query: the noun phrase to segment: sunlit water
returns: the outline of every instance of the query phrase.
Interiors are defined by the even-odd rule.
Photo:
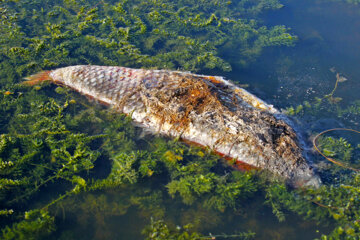
[[[266,79],[260,79],[256,77],[252,80],[258,83],[259,88],[267,92],[266,96],[270,98],[281,96],[278,105],[285,106],[288,104],[298,104],[305,100],[315,96],[321,96],[332,91],[336,79],[335,74],[329,70],[333,69],[343,75],[349,80],[338,87],[337,94],[344,99],[343,105],[358,99],[358,90],[360,86],[359,75],[360,77],[360,69],[358,65],[360,58],[360,34],[358,30],[360,26],[360,10],[359,6],[350,4],[327,1],[313,1],[309,0],[301,1],[284,1],[285,7],[278,11],[269,12],[264,16],[267,24],[284,24],[291,29],[300,38],[295,47],[291,48],[275,49],[269,50],[260,64],[264,66],[262,71]],[[267,88],[270,81],[273,85],[271,89]]]
[[[360,7],[336,2],[324,1],[302,0],[304,1],[283,1],[285,7],[277,11],[268,12],[262,16],[266,25],[286,24],[300,38],[295,47],[266,49],[257,61],[246,67],[235,66],[231,73],[217,73],[242,84],[249,84],[249,90],[279,108],[283,108],[299,104],[306,100],[310,100],[317,96],[322,96],[332,91],[337,76],[332,69],[344,75],[349,80],[340,85],[335,95],[342,97],[344,105],[358,99],[360,86],[360,70],[358,66],[360,61]],[[302,220],[299,216],[287,212],[286,221],[280,223],[272,213],[270,208],[263,205],[264,196],[259,196],[244,202],[244,208],[237,212],[229,210],[223,213],[201,210],[196,203],[191,206],[187,206],[166,196],[166,189],[160,184],[153,184],[152,191],[161,190],[164,194],[165,219],[169,219],[179,225],[195,222],[198,230],[205,234],[231,234],[242,231],[252,231],[256,233],[256,239],[311,239],[319,237],[321,233],[328,233],[331,229],[324,226],[316,226],[314,222]],[[79,196],[69,201],[74,201],[73,209],[57,209],[58,223],[57,237],[64,239],[137,239],[142,238],[141,231],[149,222],[151,213],[142,216],[136,207],[131,207],[120,214],[114,214],[110,206],[112,202],[117,204],[125,198],[115,197],[124,193],[118,192],[87,193],[83,196]],[[81,205],[90,198],[104,201],[104,209],[93,209],[88,205]],[[326,124],[322,127],[329,128],[344,124],[336,120],[326,119]],[[322,119],[312,119],[313,123]],[[299,122],[302,127],[307,124]]]

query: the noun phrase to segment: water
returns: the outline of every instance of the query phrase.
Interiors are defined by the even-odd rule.
[[[254,62],[245,67],[233,64],[233,71],[228,73],[224,72],[214,72],[242,84],[249,84],[249,90],[280,109],[301,104],[306,100],[311,101],[316,97],[321,97],[331,92],[335,84],[337,72],[347,78],[346,82],[340,83],[335,95],[343,98],[340,105],[345,107],[359,99],[360,80],[360,69],[357,65],[360,61],[360,6],[338,2],[305,0],[301,1],[289,0],[283,2],[285,7],[276,11],[268,11],[260,16],[268,26],[283,24],[291,28],[291,32],[298,36],[299,40],[294,47],[272,47],[264,50],[261,56]],[[241,231],[252,231],[256,233],[256,239],[312,239],[328,233],[332,230],[332,224],[328,227],[323,225],[317,226],[314,222],[304,220],[294,213],[286,212],[286,222],[279,222],[272,212],[270,207],[263,205],[264,195],[258,194],[243,202],[243,207],[236,211],[229,209],[224,212],[206,210],[196,202],[190,206],[184,204],[178,199],[172,199],[166,194],[166,190],[161,179],[154,182],[138,183],[129,190],[116,190],[82,194],[65,200],[51,211],[57,216],[58,229],[53,237],[63,239],[142,239],[141,230],[148,224],[151,216],[159,216],[175,225],[181,226],[192,222],[197,230],[205,234],[231,234]],[[318,117],[309,116],[305,114],[295,120],[301,128],[307,128],[318,131],[333,127],[358,127],[357,122],[330,116]],[[134,199],[127,199],[128,195],[139,197],[150,196],[157,191],[162,198],[160,209],[141,209]],[[304,139],[309,146],[309,141]],[[132,194],[137,191],[141,193]]]
[[[338,89],[338,95],[344,98],[344,104],[358,99],[357,89],[359,89],[359,78],[360,70],[357,64],[360,59],[360,45],[358,29],[360,22],[359,7],[350,4],[327,1],[305,1],[300,2],[292,1],[284,1],[285,7],[278,11],[265,14],[266,23],[271,25],[282,23],[291,28],[294,33],[299,36],[299,41],[294,48],[278,49],[274,49],[270,54],[266,55],[264,61],[266,65],[265,70],[273,81],[274,87],[268,94],[275,95],[280,91],[283,96],[292,95],[298,103],[306,97],[306,91],[311,86],[317,95],[325,94],[331,91],[335,82],[335,74],[328,70],[332,68],[341,73],[350,80],[346,82]],[[291,86],[294,82],[303,87],[303,91],[298,92],[292,91]],[[260,80],[257,78],[262,89],[266,89],[266,80]],[[283,85],[290,89],[282,90]],[[287,86],[289,80],[293,82]],[[288,98],[282,102],[289,100]],[[270,61],[275,58],[276,60]]]
[[[193,206],[187,206],[173,199],[170,199],[165,196],[165,201],[162,207],[165,208],[165,215],[163,218],[169,223],[181,226],[191,223],[194,225],[194,229],[201,232],[205,235],[220,235],[225,234],[230,235],[242,232],[252,231],[256,233],[256,239],[312,239],[330,231],[332,227],[320,226],[313,221],[304,221],[301,217],[289,212],[285,212],[286,216],[286,221],[280,223],[272,213],[270,208],[263,205],[264,196],[257,196],[248,201],[242,201],[243,207],[235,211],[230,209],[222,213],[215,211],[205,209],[195,202]],[[133,239],[142,239],[141,231],[148,224],[151,217],[156,218],[156,213],[148,209],[146,210],[135,207],[125,208],[125,211],[117,209],[117,205],[124,206],[124,196],[118,197],[124,193],[119,191],[107,192],[87,194],[63,203],[64,211],[58,210],[59,235],[64,239],[106,239],[110,238]],[[95,201],[95,198],[97,203],[92,205],[91,201]],[[154,187],[152,191],[157,190]],[[216,239],[225,239],[220,237]]]

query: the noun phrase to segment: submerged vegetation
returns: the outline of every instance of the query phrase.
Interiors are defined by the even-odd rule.
[[[226,219],[234,220],[236,215],[245,215],[251,201],[262,196],[281,222],[291,210],[321,224],[328,223],[334,228],[329,235],[323,235],[321,239],[356,239],[360,237],[360,176],[350,171],[331,167],[325,169],[328,179],[320,189],[293,190],[280,183],[270,182],[258,173],[234,171],[220,159],[207,150],[144,133],[131,124],[130,118],[89,102],[65,88],[46,84],[30,88],[19,84],[25,76],[41,70],[76,64],[122,65],[132,67],[178,69],[202,72],[209,68],[229,72],[233,65],[246,65],[257,57],[265,46],[292,46],[297,38],[284,26],[265,27],[257,18],[263,11],[280,9],[282,5],[276,0],[209,1],[167,0],[140,1],[112,0],[107,1],[63,0],[59,4],[46,0],[0,0],[0,128],[0,239],[81,239],[85,238],[106,239],[117,237],[111,221],[122,217],[133,218],[134,212],[149,221],[139,223],[145,239],[253,239],[256,234],[248,231],[223,234],[207,234],[210,228],[214,228]],[[339,107],[339,98],[334,97],[335,89],[331,94],[289,110],[292,115],[310,111],[315,115],[320,113],[322,104],[330,104],[329,114],[358,118],[360,106],[358,101],[346,108]],[[319,140],[319,147],[329,156],[355,165],[359,147],[341,138],[325,137]],[[124,226],[125,234],[131,235],[137,228]],[[138,231],[134,238],[142,237]]]
[[[297,106],[293,106],[286,108],[284,112],[288,115],[293,116],[301,117],[305,115],[310,116],[319,116],[323,118],[328,117],[335,117],[345,123],[349,126],[356,127],[360,119],[360,102],[358,99],[354,101],[349,104],[343,105],[342,102],[342,98],[337,96],[337,89],[348,79],[343,76],[339,73],[335,73],[335,83],[333,88],[329,93],[322,96],[317,96],[310,100],[306,100],[301,104]],[[336,70],[331,69],[332,72]]]
[[[317,168],[322,172],[324,184],[321,188],[317,189],[299,190],[291,193],[282,185],[274,185],[267,189],[267,203],[273,207],[273,212],[281,221],[285,220],[282,208],[304,215],[307,219],[313,219],[320,222],[337,225],[329,235],[322,235],[321,239],[358,239],[360,235],[360,160],[359,156],[360,145],[357,141],[349,142],[351,138],[359,140],[358,121],[360,113],[359,102],[356,100],[347,106],[342,103],[342,98],[338,97],[336,91],[347,78],[336,72],[333,67],[329,70],[334,73],[336,78],[335,84],[331,92],[321,97],[319,96],[295,107],[290,107],[285,110],[287,114],[292,116],[296,115],[299,119],[313,117],[318,119],[331,117],[347,125],[348,129],[340,126],[332,129],[325,129],[321,126],[322,132],[310,132],[315,136],[313,144],[316,144],[316,149],[330,162],[325,162],[321,161],[317,163]]]
[[[256,16],[264,10],[282,8],[280,2],[262,0],[233,2],[229,1],[211,1],[194,3],[190,1],[63,1],[59,4],[47,0],[25,1],[1,0],[0,5],[1,16],[0,41],[2,47],[0,51],[0,114],[1,129],[0,144],[0,201],[2,208],[0,212],[1,239],[37,239],[52,236],[69,239],[75,235],[63,229],[58,211],[68,214],[83,209],[77,220],[84,225],[88,215],[95,215],[97,227],[92,237],[101,238],[109,235],[105,222],[106,215],[123,216],[132,206],[139,208],[150,220],[150,216],[160,219],[166,217],[163,201],[187,205],[202,204],[198,214],[188,211],[183,221],[192,221],[195,229],[201,229],[200,224],[213,209],[223,213],[227,208],[238,209],[241,205],[240,200],[250,197],[257,191],[258,185],[250,173],[233,172],[205,149],[190,148],[179,142],[168,141],[157,137],[136,139],[140,131],[132,126],[129,118],[89,104],[64,88],[45,85],[30,88],[17,84],[27,75],[45,69],[78,64],[118,65],[136,67],[150,67],[199,71],[216,68],[225,71],[231,71],[231,66],[220,54],[228,51],[234,54],[239,64],[245,64],[261,53],[263,47],[282,45],[292,46],[296,39],[284,26],[266,27],[256,22]],[[171,233],[166,225],[157,220],[145,231],[151,239],[155,231],[177,238],[185,238],[186,233]],[[119,203],[108,203],[107,197],[114,190]],[[189,233],[188,239],[198,239],[199,233]],[[235,234],[244,239],[254,234]],[[70,204],[81,197],[83,204]],[[161,183],[158,187],[150,186],[156,182]]]
[[[60,4],[45,0],[27,1],[2,0],[0,4],[2,13],[0,36],[0,40],[2,47],[0,51],[0,63],[3,69],[8,69],[2,73],[5,79],[10,76],[20,78],[30,73],[50,68],[79,64],[98,64],[148,68],[152,67],[170,69],[177,69],[197,71],[216,68],[225,71],[231,71],[231,65],[220,56],[220,51],[233,53],[241,64],[245,64],[258,55],[263,47],[281,45],[293,45],[296,37],[290,34],[285,26],[275,26],[270,28],[260,25],[253,18],[263,10],[276,9],[283,6],[277,1],[258,0],[233,2],[229,1],[210,1],[194,3],[190,1],[139,1],[88,1],[84,0],[76,1],[69,1],[65,0]]]
[[[42,212],[37,220],[29,221],[26,214],[23,221],[5,229],[2,236],[3,239],[16,239],[23,234],[37,236],[38,221],[49,221],[54,218],[42,220],[42,216],[48,216],[47,210],[56,211],[58,204],[66,206],[68,212],[77,204],[70,204],[63,198],[81,193],[117,189],[117,198],[121,198],[121,204],[107,207],[100,199],[91,202],[92,194],[85,194],[83,209],[87,211],[100,207],[112,214],[125,214],[129,207],[136,206],[150,212],[151,216],[160,218],[164,216],[165,209],[162,205],[164,191],[174,198],[179,199],[185,204],[190,205],[196,201],[208,209],[216,209],[223,212],[227,207],[238,208],[239,200],[252,196],[258,187],[250,173],[231,172],[219,163],[219,159],[206,151],[198,148],[190,148],[176,141],[166,141],[160,138],[153,139],[151,144],[142,143],[148,150],[142,149],[138,146],[143,140],[134,141],[136,129],[130,124],[130,119],[105,109],[83,107],[67,93],[52,98],[35,101],[33,94],[21,94],[17,91],[24,87],[20,86],[10,95],[2,94],[1,108],[13,113],[11,116],[2,115],[2,120],[7,117],[8,125],[2,128],[0,155],[1,163],[1,187],[2,217],[20,219],[25,209],[40,208]],[[58,197],[50,196],[51,199],[40,201],[33,205],[31,200],[53,188],[57,188],[62,194]],[[163,187],[153,192],[149,186],[140,186],[146,182],[161,181]],[[101,166],[111,161],[111,166],[105,171]],[[224,169],[224,173],[216,173],[213,169],[218,165],[217,170]],[[55,229],[49,222],[49,233]],[[103,174],[100,170],[107,172],[107,176],[98,176]],[[75,127],[83,126],[80,133]],[[42,86],[47,89],[53,86]],[[26,106],[32,99],[30,106]],[[168,176],[162,180],[161,176]],[[33,92],[39,91],[34,88]]]
[[[185,240],[206,239],[227,238],[231,238],[248,240],[253,239],[255,234],[250,232],[246,233],[230,235],[214,235],[210,234],[209,236],[203,236],[197,233],[191,233],[187,232],[192,228],[191,224],[186,225],[181,228],[179,225],[175,231],[168,228],[168,227],[162,220],[156,221],[152,220],[150,225],[143,230],[143,234],[147,237],[144,239],[151,240],[155,239],[160,240],[172,240],[181,239]]]

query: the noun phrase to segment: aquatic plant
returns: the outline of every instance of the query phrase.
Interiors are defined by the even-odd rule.
[[[289,192],[284,185],[273,185],[266,189],[266,203],[272,206],[274,213],[280,221],[285,221],[285,216],[284,209],[292,211],[302,215],[307,218],[315,220],[320,223],[327,223],[333,225],[333,231],[327,235],[323,234],[320,239],[358,239],[360,236],[360,214],[359,201],[360,185],[359,183],[360,175],[356,169],[359,165],[357,151],[358,145],[354,146],[344,137],[327,136],[326,134],[316,137],[316,145],[321,153],[328,159],[334,163],[322,164],[318,164],[322,172],[325,185],[318,189],[306,189]],[[350,106],[340,106],[341,99],[334,95],[339,83],[345,81],[338,73],[336,76],[337,80],[333,90],[322,98],[315,97],[313,101],[306,101],[302,104],[296,107],[291,107],[286,110],[289,115],[295,115],[300,118],[304,115],[306,116],[327,117],[337,118],[351,126],[356,121],[358,113],[357,104],[358,101],[354,101]],[[357,134],[357,130],[351,130],[349,131]],[[341,128],[337,130],[349,130]],[[323,132],[326,133],[332,129]]]
[[[90,1],[64,1],[60,4],[45,0],[29,1],[15,1],[3,0],[0,5],[3,16],[1,21],[0,40],[2,47],[0,54],[0,64],[4,75],[18,78],[43,69],[76,64],[90,64],[117,65],[137,67],[151,67],[197,71],[206,68],[216,68],[226,71],[232,70],[230,64],[224,61],[219,54],[220,49],[229,49],[237,54],[236,58],[244,63],[260,53],[263,47],[278,45],[292,45],[296,39],[284,26],[277,26],[270,28],[258,25],[255,20],[240,19],[241,13],[246,13],[247,17],[255,18],[255,14],[267,9],[275,9],[282,6],[276,1],[242,1],[235,3],[227,1],[212,1],[195,3],[190,1],[116,1],[100,2],[96,5]]]
[[[300,104],[296,106],[291,106],[284,109],[284,113],[290,116],[295,116],[298,118],[302,118],[302,116],[312,116],[318,118],[332,118],[337,119],[346,124],[348,128],[356,128],[359,121],[360,111],[360,102],[356,99],[348,104],[344,104],[341,97],[336,96],[336,90],[340,87],[338,85],[348,80],[341,74],[336,72],[336,80],[333,88],[329,93],[322,96],[315,96],[313,99],[307,100]]]
[[[12,229],[17,227],[17,221],[23,213],[24,209],[33,208],[29,201],[50,188],[57,187],[59,196],[53,196],[52,200],[35,204],[44,211],[50,210],[52,215],[60,207],[68,204],[63,199],[83,193],[103,190],[120,189],[125,193],[122,206],[116,205],[109,206],[111,213],[125,214],[127,208],[134,205],[143,210],[145,215],[163,217],[165,210],[161,204],[167,193],[174,198],[179,192],[181,200],[188,204],[202,201],[206,208],[223,211],[227,208],[239,208],[241,204],[239,200],[248,198],[258,189],[251,173],[231,172],[221,165],[218,158],[205,150],[194,147],[189,148],[183,143],[176,141],[167,141],[157,137],[148,144],[148,150],[138,150],[134,140],[136,130],[131,124],[129,118],[98,107],[88,108],[81,98],[69,94],[66,90],[48,85],[33,89],[28,93],[23,93],[24,86],[14,84],[9,95],[4,90],[0,96],[1,122],[7,123],[1,126],[0,156],[1,162],[0,172],[1,176],[0,200],[2,208],[1,217],[14,216]],[[145,191],[143,187],[134,192],[135,184],[149,178],[156,179],[163,175],[168,176],[168,181],[162,183],[167,186],[162,192]],[[103,164],[109,162],[109,172],[96,176],[97,162]],[[92,209],[88,203],[105,203],[101,201],[89,201],[84,199],[84,209]],[[189,191],[184,191],[181,182],[187,182],[191,184]],[[215,167],[225,170],[221,175],[212,169]],[[50,98],[45,94],[50,94],[58,99]],[[102,209],[107,209],[104,204]]]
[[[323,234],[321,239],[356,239],[360,237],[360,204],[359,199],[360,195],[360,174],[355,174],[350,178],[339,185],[335,185],[323,186],[318,189],[306,189],[293,192],[288,191],[284,185],[273,185],[266,189],[267,195],[267,203],[271,205],[275,214],[279,217],[279,220],[285,220],[285,216],[282,209],[287,209],[303,215],[308,218],[316,220],[323,223],[326,222],[330,223],[332,219],[336,224],[332,232],[328,235]]]
[[[30,207],[31,201],[28,201],[44,190],[60,184],[63,186],[59,197],[55,197],[53,201],[42,204],[43,210],[67,196],[78,193],[87,186],[87,179],[92,173],[95,161],[100,160],[100,145],[108,131],[105,127],[105,134],[101,134],[102,129],[83,128],[81,132],[71,129],[75,123],[82,126],[90,120],[83,117],[81,122],[79,116],[84,116],[84,111],[89,112],[89,108],[86,110],[71,97],[58,90],[63,95],[57,95],[58,101],[42,94],[35,88],[30,93],[23,93],[24,86],[12,86],[11,95],[2,90],[0,97],[0,120],[1,124],[0,147],[0,201],[2,208],[1,217],[11,216],[12,220],[16,220],[22,215],[24,210]],[[109,128],[117,128],[117,133],[109,134],[111,138],[115,135],[123,137],[114,142],[114,147],[123,143],[124,151],[133,145],[125,136],[131,136],[133,128],[128,121],[124,121],[125,117],[109,113],[103,110],[98,116],[101,122],[107,122],[116,116],[116,120],[112,121]],[[121,133],[122,128],[128,130],[127,134]]]
[[[211,235],[205,236],[199,233],[195,232],[191,232],[192,225],[190,224],[184,225],[183,227],[177,226],[175,230],[169,228],[164,221],[160,220],[154,221],[156,220],[151,219],[151,223],[142,231],[143,235],[145,235],[145,239],[152,240],[174,240],[178,239],[187,240],[208,239],[227,238],[232,239],[230,238],[249,240],[254,238],[255,234],[251,232],[248,232],[230,235],[223,234],[221,235]]]
[[[48,236],[55,230],[54,217],[49,216],[47,211],[34,210],[30,210],[32,211],[26,212],[23,220],[13,225],[11,228],[8,226],[2,230],[1,237],[1,239],[8,240],[14,240],[16,239],[23,240],[27,239],[32,240],[40,239]]]
[[[324,223],[333,218],[337,225],[333,232],[327,238],[357,238],[359,231],[359,175],[354,175],[341,185],[325,186],[317,190],[292,191],[280,184],[263,183],[252,173],[234,172],[218,158],[205,149],[190,147],[178,141],[169,141],[162,138],[145,136],[138,139],[140,134],[127,117],[115,114],[83,99],[65,88],[43,85],[31,88],[15,84],[28,74],[42,70],[61,66],[79,64],[119,65],[135,67],[180,69],[195,71],[210,69],[231,70],[231,64],[246,64],[260,54],[264,47],[281,45],[290,46],[297,40],[285,26],[264,27],[257,20],[257,15],[265,10],[283,7],[277,0],[213,1],[110,1],[91,2],[65,0],[58,4],[48,0],[19,1],[1,0],[0,41],[2,45],[0,51],[0,193],[2,238],[7,239],[41,239],[55,231],[55,225],[60,226],[61,218],[72,213],[78,213],[76,222],[84,225],[95,215],[94,237],[110,236],[106,216],[123,216],[132,208],[136,208],[142,216],[166,220],[153,222],[144,232],[149,239],[193,239],[214,237],[195,232],[204,220],[212,221],[227,209],[240,210],[245,199],[251,198],[257,193],[265,192],[267,201],[281,221],[286,217],[285,208]],[[165,202],[171,202],[180,206],[199,206],[196,211],[190,209],[180,217],[183,222],[194,221],[194,230],[189,225],[177,230],[171,227],[177,221],[166,219],[167,208]],[[321,146],[342,159],[355,151],[344,141],[325,139]],[[338,106],[336,102],[327,101],[333,97],[334,91],[331,96],[303,104],[293,109],[296,114],[311,110],[315,112],[325,105]],[[336,107],[330,108],[342,114],[360,115],[357,101],[351,107],[344,109]],[[233,235],[245,239],[253,237],[252,233]],[[32,199],[41,199],[32,204]],[[49,189],[55,190],[47,195]]]
[[[348,169],[356,171],[359,169],[360,163],[356,162],[360,159],[356,159],[357,156],[353,154],[354,149],[348,141],[342,137],[339,138],[319,136],[317,143],[315,143],[316,138],[313,143],[316,144],[316,147],[325,158],[338,166],[332,166],[331,170],[336,171]],[[358,132],[354,130],[355,133],[360,133]],[[359,147],[355,147],[356,150]],[[343,129],[337,129],[340,130],[345,130]]]

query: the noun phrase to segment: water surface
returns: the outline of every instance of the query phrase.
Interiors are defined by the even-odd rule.
[[[270,11],[262,15],[265,24],[270,25],[284,24],[300,38],[294,47],[269,48],[254,62],[245,67],[234,64],[231,73],[215,72],[241,84],[249,84],[249,90],[279,108],[284,108],[301,104],[306,100],[311,101],[316,97],[322,97],[333,89],[336,79],[336,73],[340,73],[349,80],[341,84],[337,90],[336,95],[343,98],[342,105],[344,106],[358,99],[360,69],[357,65],[360,61],[360,7],[345,3],[326,1],[297,1],[289,0],[282,3],[286,6],[278,11]],[[237,211],[227,210],[222,213],[205,210],[196,204],[188,206],[167,197],[163,206],[166,210],[165,218],[180,226],[190,222],[195,223],[196,229],[205,234],[228,234],[249,230],[256,233],[256,239],[313,239],[331,231],[331,226],[318,226],[315,222],[303,220],[300,216],[287,212],[286,222],[279,222],[268,207],[263,204],[263,196],[260,195],[243,203],[245,207]],[[77,208],[70,214],[66,214],[62,227],[75,231],[70,234],[79,239],[95,238],[99,239],[108,238],[137,239],[141,238],[140,232],[147,223],[151,213],[146,214],[135,207],[131,207],[124,215],[115,215],[105,212],[89,213],[89,221],[79,229],[77,225],[74,230],[69,222],[78,222],[77,216],[85,213]],[[347,127],[346,122],[341,122],[335,115],[333,119],[311,118],[310,126],[317,126],[316,121],[325,121],[315,130],[320,131],[328,128],[341,126]],[[116,192],[97,193],[103,195],[108,203],[120,201],[115,199]],[[310,123],[301,121],[307,117],[302,115],[297,123],[302,127],[308,127]],[[152,188],[153,191],[159,190],[164,191],[162,185]],[[310,146],[310,141],[305,140]]]
[[[276,11],[268,11],[258,16],[266,26],[285,25],[299,38],[294,47],[267,47],[258,58],[244,66],[232,61],[233,57],[224,52],[221,56],[232,65],[233,70],[229,72],[214,70],[200,73],[221,75],[238,83],[249,85],[248,90],[280,109],[298,106],[306,101],[313,103],[316,96],[322,98],[333,90],[337,73],[348,80],[340,83],[333,96],[342,98],[338,106],[345,108],[359,98],[360,82],[359,78],[360,74],[360,6],[344,3],[338,1],[284,0],[284,7]],[[175,228],[190,223],[194,224],[194,229],[206,235],[234,234],[245,231],[256,232],[256,239],[314,239],[333,230],[333,222],[329,218],[329,225],[316,223],[290,212],[285,212],[287,221],[279,222],[268,205],[264,205],[264,197],[262,193],[257,193],[252,197],[241,202],[242,207],[235,210],[230,208],[223,211],[210,210],[201,205],[201,201],[196,201],[190,206],[183,203],[178,199],[169,197],[165,185],[168,180],[166,176],[161,176],[156,179],[146,179],[127,188],[78,194],[64,200],[49,210],[56,216],[57,230],[49,239],[142,239],[141,231],[149,222],[150,218],[162,218]],[[323,113],[313,114],[306,112],[293,116],[293,121],[299,132],[306,147],[311,148],[310,136],[315,132],[319,132],[333,127],[358,128],[358,120],[351,117],[338,117],[336,113],[328,113],[325,108]],[[154,137],[142,136],[140,130],[134,141],[138,144],[138,148],[151,145]],[[47,202],[55,193],[50,191],[33,206],[38,207]],[[336,137],[343,136],[356,145],[358,138],[351,134],[341,134]],[[147,208],[139,204],[146,197]],[[219,171],[228,171],[227,167],[219,167]],[[315,157],[309,161],[320,162],[319,158]],[[105,166],[101,175],[110,170]],[[56,187],[63,190],[61,186]]]

